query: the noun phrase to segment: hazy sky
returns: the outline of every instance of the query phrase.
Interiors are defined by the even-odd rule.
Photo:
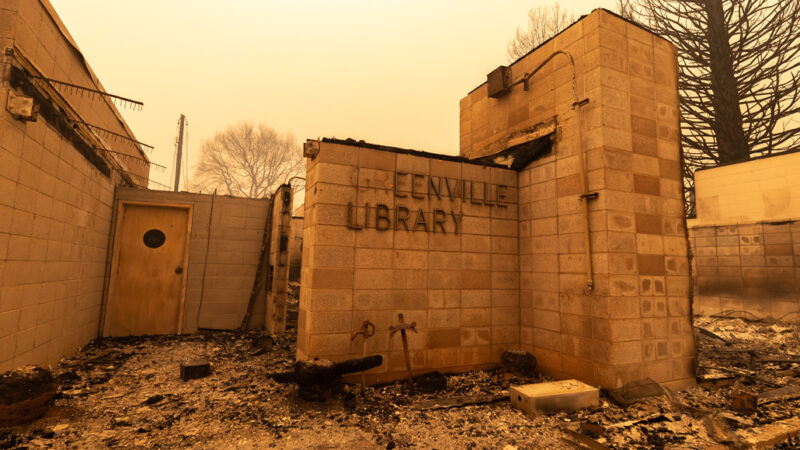
[[[275,129],[293,132],[301,142],[308,138],[329,137],[362,139],[374,143],[451,154],[458,154],[459,100],[485,80],[486,73],[506,62],[506,45],[518,26],[526,26],[528,9],[548,2],[537,0],[370,0],[287,1],[258,0],[50,0],[107,91],[145,102],[141,112],[121,111],[139,140],[156,147],[150,159],[169,167],[166,172],[151,171],[151,179],[168,184],[171,174],[179,114],[185,114],[189,122],[189,161],[193,167],[202,141],[228,125],[242,120],[264,122]],[[613,8],[615,0],[573,0],[560,3],[579,16],[599,7]]]

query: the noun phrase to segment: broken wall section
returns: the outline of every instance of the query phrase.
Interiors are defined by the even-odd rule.
[[[269,208],[269,199],[252,199],[218,195],[196,194],[181,192],[156,191],[134,188],[117,188],[116,200],[172,205],[193,205],[191,235],[188,240],[189,258],[186,272],[187,280],[184,307],[183,333],[197,332],[198,328],[219,329],[237,329],[245,316],[261,252],[265,223]],[[264,326],[266,271],[264,271],[260,290],[256,299],[249,327]]]
[[[647,377],[679,388],[694,382],[695,349],[690,316],[688,262],[681,182],[676,52],[670,43],[607,11],[596,10],[510,66],[508,93],[491,99],[485,83],[461,100],[461,155],[473,158],[495,154],[551,131],[555,141],[553,151],[530,164],[519,176],[521,345],[535,354],[543,371],[558,378],[573,377],[609,388]],[[596,197],[587,201],[593,287],[587,294],[587,263],[582,194]],[[521,80],[541,65],[541,69],[529,78],[527,92]],[[588,100],[584,107],[575,103]]]
[[[270,235],[265,245],[269,244],[266,270],[266,284],[267,294],[266,301],[265,324],[267,332],[271,334],[286,332],[287,320],[288,286],[290,262],[290,242],[292,235],[292,212],[293,190],[289,185],[282,185],[276,191],[271,201]]]
[[[299,282],[302,263],[303,230],[304,228],[303,224],[304,218],[301,216],[294,215],[291,220],[291,235],[289,245],[289,261],[290,265],[289,276],[289,280],[295,282]],[[294,213],[298,213],[297,209]],[[300,212],[302,215],[302,210]]]
[[[362,356],[362,338],[351,341],[351,333],[368,320],[375,324],[376,334],[367,340],[366,353],[383,355],[383,365],[368,372],[372,381],[394,379],[404,376],[405,365],[400,334],[389,337],[389,326],[398,324],[398,313],[404,313],[406,323],[415,322],[417,333],[408,333],[412,367],[418,371],[434,369],[451,371],[484,367],[499,362],[500,352],[519,345],[519,287],[517,173],[509,169],[473,163],[458,158],[334,140],[307,142],[307,170],[297,359],[319,357],[336,361]]]

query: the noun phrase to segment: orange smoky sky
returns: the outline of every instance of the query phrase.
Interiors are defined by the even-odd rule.
[[[189,123],[189,165],[193,167],[202,142],[230,124],[243,120],[262,122],[278,130],[292,132],[300,140],[322,137],[353,138],[380,144],[451,154],[458,154],[459,100],[485,80],[486,74],[499,65],[507,63],[506,46],[517,28],[526,26],[529,9],[549,2],[508,0],[479,1],[381,0],[364,1],[182,0],[50,0],[108,92],[144,101],[142,112],[121,111],[140,141],[156,146],[150,159],[169,168],[162,173],[152,169],[150,178],[162,183],[170,183],[179,114],[185,114]],[[614,9],[615,0],[562,1],[560,5],[579,16],[599,7]]]

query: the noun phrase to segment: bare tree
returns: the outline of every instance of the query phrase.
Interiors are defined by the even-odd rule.
[[[575,15],[569,11],[560,7],[557,2],[550,6],[540,6],[530,9],[528,13],[528,25],[526,29],[522,31],[518,26],[514,38],[507,44],[507,55],[509,61],[515,61],[560,32],[576,21]]]
[[[304,161],[301,148],[294,135],[288,133],[281,134],[263,124],[255,125],[247,121],[230,126],[202,144],[200,158],[195,170],[195,187],[202,191],[218,190],[229,195],[257,198],[262,198],[272,194],[278,186],[287,182],[293,177],[300,176],[304,171]]]
[[[632,16],[677,46],[680,73],[679,86],[681,99],[682,139],[685,162],[684,176],[687,186],[687,199],[691,198],[694,171],[699,168],[746,160],[754,156],[767,155],[794,148],[800,139],[800,127],[796,121],[800,108],[800,0],[619,0],[620,13]],[[691,203],[688,212],[693,212]]]
[[[635,0],[617,0],[617,11],[619,15],[626,19],[631,20],[635,20],[638,15],[637,9],[634,3]]]

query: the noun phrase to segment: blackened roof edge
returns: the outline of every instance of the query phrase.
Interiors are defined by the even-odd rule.
[[[651,34],[659,38],[668,42],[665,38],[655,33],[643,25],[639,23],[624,17],[615,12],[609,10],[605,8],[596,8],[588,14],[582,15],[574,22],[558,33],[554,35],[514,61],[508,64],[509,68],[539,49],[549,42],[575,25],[592,13],[596,11],[601,10],[606,12]],[[485,81],[467,93],[468,96],[477,90],[486,83]]]
[[[411,155],[452,162],[459,162],[476,165],[509,170],[515,170],[506,166],[486,161],[472,160],[462,156],[448,155],[417,150],[394,147],[368,143],[362,140],[356,140],[349,138],[344,140],[333,138],[322,138],[321,142],[330,143],[390,152],[394,153]]]

